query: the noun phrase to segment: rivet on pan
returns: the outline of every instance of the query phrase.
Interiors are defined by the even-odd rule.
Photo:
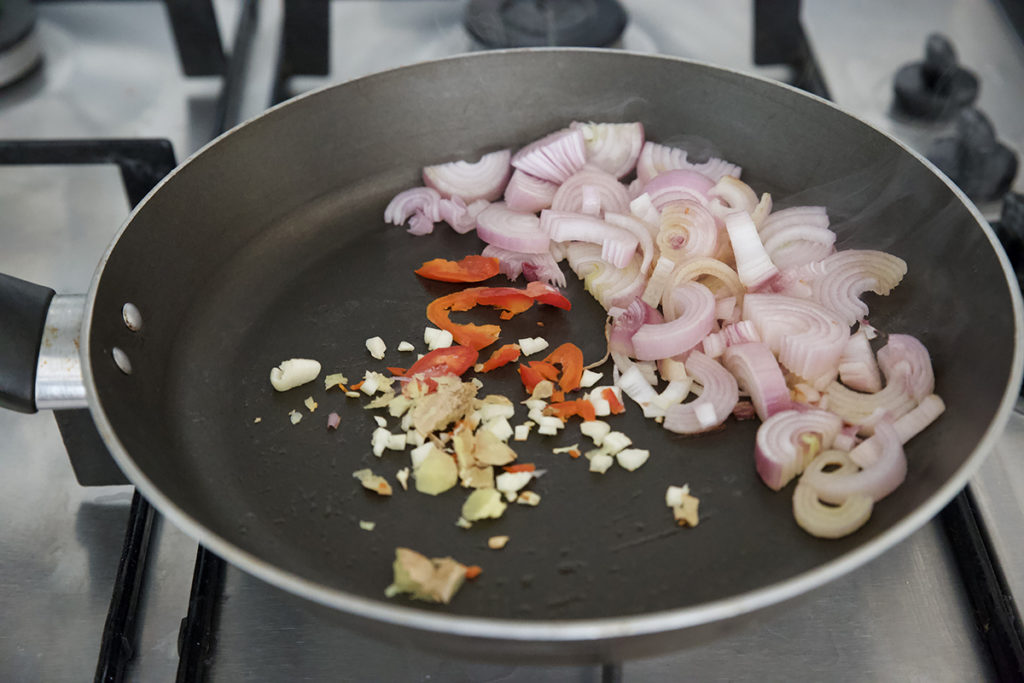
[[[123,318],[126,325],[132,332],[138,332],[141,328],[143,323],[141,313],[137,307],[129,302],[124,304],[122,311]]]
[[[112,357],[115,363],[120,370],[127,375],[132,374],[132,368],[130,360],[126,353],[118,347],[114,347],[112,350]]]

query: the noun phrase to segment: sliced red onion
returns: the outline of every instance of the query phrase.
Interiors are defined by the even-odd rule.
[[[852,495],[869,495],[875,503],[894,491],[905,479],[907,471],[907,462],[901,441],[892,424],[882,421],[876,426],[875,435],[856,448],[876,448],[879,452],[876,462],[854,474],[839,474],[826,472],[823,468],[814,466],[818,458],[827,459],[828,453],[818,456],[808,467],[801,478],[801,485],[810,486],[817,494],[819,499],[828,503],[841,504]]]
[[[728,214],[725,218],[725,224],[736,262],[736,270],[740,280],[749,289],[756,290],[764,286],[779,275],[779,271],[768,256],[762,243],[756,227],[748,213],[740,211]]]
[[[440,219],[448,223],[457,233],[464,234],[475,229],[477,222],[477,216],[491,203],[483,198],[471,202],[468,206],[460,196],[454,196],[449,199],[441,199],[439,205]]]
[[[706,162],[694,164],[688,161],[688,153],[684,150],[647,141],[644,144],[637,162],[637,175],[641,182],[646,183],[663,172],[678,169],[694,170],[710,178],[715,182],[727,175],[739,178],[742,169],[719,158],[709,158]]]
[[[580,241],[595,243],[602,245],[602,258],[617,267],[624,267],[631,262],[640,241],[630,231],[616,227],[600,219],[575,213],[550,210],[541,211],[539,228],[557,242]]]
[[[537,178],[517,169],[513,173],[505,189],[504,200],[507,206],[514,210],[527,213],[536,213],[543,209],[550,208],[555,194],[558,188],[558,184]]]
[[[842,420],[837,416],[826,411],[812,409],[801,411],[790,409],[776,413],[762,423],[757,431],[755,453],[756,469],[766,485],[776,491],[782,488],[797,475],[819,454],[831,448],[842,427]]]
[[[582,131],[578,129],[563,129],[538,140],[519,150],[511,159],[512,166],[538,178],[560,184],[572,175],[582,169],[586,161],[585,145]]]
[[[724,176],[707,193],[710,200],[708,207],[711,213],[720,220],[724,220],[727,214],[737,211],[741,211],[751,214],[757,209],[759,200],[755,192],[745,183],[731,176]]]
[[[816,538],[837,539],[852,533],[864,525],[870,517],[874,504],[872,498],[866,495],[851,495],[840,505],[827,505],[821,502],[817,493],[812,487],[805,485],[801,482],[796,486],[793,497],[793,513],[795,521],[805,531]]]
[[[711,330],[715,323],[714,313],[715,307],[714,297],[708,288],[694,281],[677,286],[671,293],[675,310],[680,313],[675,319],[661,323],[647,323],[640,327],[633,336],[634,357],[641,360],[653,360],[680,355],[694,348]]]
[[[422,211],[416,211],[409,220],[409,227],[408,232],[413,235],[420,236],[432,233],[436,222],[430,218]]]
[[[539,220],[535,215],[511,210],[502,201],[491,204],[477,216],[477,233],[481,239],[490,244],[516,252],[540,254],[548,253],[550,241],[548,233],[540,229]]]
[[[765,344],[758,342],[747,342],[728,346],[722,355],[722,365],[735,376],[739,387],[749,395],[760,419],[765,420],[780,411],[789,409],[792,403],[786,381],[775,357]]]
[[[566,287],[565,276],[550,252],[542,254],[531,254],[511,251],[494,245],[488,245],[482,252],[483,256],[499,258],[499,271],[511,280],[515,280],[522,274],[530,281],[543,281],[558,287]]]
[[[868,307],[859,299],[860,295],[869,290],[881,295],[888,295],[899,283],[907,271],[906,263],[898,257],[881,251],[865,250],[842,250],[821,261],[826,273],[812,283],[815,298],[827,308],[835,312],[847,325],[851,325],[868,314]]]
[[[735,322],[738,316],[737,301],[735,296],[724,296],[716,299],[716,319],[722,321]],[[756,341],[760,341],[759,337]],[[755,342],[755,339],[750,340]]]
[[[755,325],[750,320],[741,320],[724,326],[721,330],[708,334],[703,341],[704,353],[713,358],[718,358],[728,347],[743,344],[762,341]]]
[[[916,400],[920,400],[934,392],[934,373],[929,353],[924,345],[913,336],[902,334],[890,334],[885,346],[879,350],[877,361],[889,384],[900,384]]]
[[[606,310],[614,306],[627,307],[631,301],[642,293],[646,277],[639,269],[640,260],[638,256],[624,268],[616,268],[602,258],[602,246],[585,242],[573,242],[568,245],[566,252],[570,267],[584,282],[584,287]]]
[[[416,187],[399,193],[390,201],[385,210],[384,215],[385,222],[398,226],[405,224],[415,213],[419,212],[423,214],[428,221],[435,222],[441,220],[440,211],[441,196],[436,190],[426,187]]]
[[[797,206],[772,212],[764,221],[760,231],[763,241],[768,242],[779,232],[795,228],[809,227],[814,228],[828,228],[830,224],[826,208],[822,206]]]
[[[643,190],[650,198],[651,204],[660,211],[667,203],[683,200],[693,200],[704,206],[708,203],[707,193],[715,185],[712,180],[696,171],[688,170],[673,170],[662,173],[645,184]]]
[[[593,165],[618,178],[625,176],[634,168],[644,142],[644,128],[640,122],[622,123],[589,123],[573,122],[570,127],[581,131],[584,139],[587,163]]]
[[[880,391],[872,393],[861,393],[848,388],[834,381],[826,388],[827,409],[843,418],[847,423],[858,426],[858,432],[862,434],[871,434],[876,424],[883,418],[893,422],[914,408],[916,402],[903,386],[898,383],[889,384]]]
[[[849,328],[841,323],[827,310],[815,302],[774,294],[751,294],[745,295],[743,303],[744,318],[750,320],[755,324],[762,339],[777,356],[784,366],[819,389],[823,387],[837,375],[839,359],[849,336]]]
[[[676,263],[665,257],[659,257],[654,269],[647,281],[641,298],[648,304],[652,306],[657,306],[664,296],[666,289],[670,286]]]
[[[649,195],[641,191],[630,201],[630,213],[635,217],[645,223],[652,232],[652,237],[656,237],[660,220],[660,213],[652,203]]]
[[[626,189],[614,176],[599,169],[585,168],[567,179],[559,186],[551,205],[552,210],[581,213],[597,216],[601,216],[607,211],[622,213],[628,211],[630,202]]]
[[[650,273],[650,266],[656,253],[654,242],[651,232],[643,221],[626,214],[610,212],[606,212],[603,219],[613,226],[627,230],[637,238],[642,259],[640,268],[643,273]]]
[[[649,305],[640,298],[636,298],[625,307],[617,310],[621,311],[614,315],[612,324],[609,334],[608,344],[610,351],[620,353],[629,356],[635,356],[632,337],[643,324],[659,323],[663,322],[663,318],[656,308]]]
[[[882,390],[881,377],[876,359],[866,335],[862,330],[851,335],[841,355],[838,368],[840,381],[846,386],[858,391],[872,393]]]
[[[712,214],[697,201],[685,199],[666,204],[661,211],[657,241],[662,256],[677,262],[693,256],[713,256],[718,249],[718,227]]]
[[[483,155],[477,162],[460,161],[425,167],[422,174],[425,185],[433,188],[446,198],[461,197],[467,204],[479,199],[494,201],[502,195],[511,173],[511,151],[507,149]]]
[[[717,362],[698,351],[692,351],[686,361],[686,369],[690,376],[703,387],[699,397],[688,403],[671,406],[666,410],[663,425],[666,429],[677,433],[690,434],[705,432],[722,424],[731,413],[738,399],[738,388],[735,378]]]
[[[735,271],[721,261],[708,257],[692,257],[677,264],[672,274],[671,282],[662,298],[662,309],[668,319],[676,318],[676,313],[672,299],[668,294],[681,283],[691,281],[698,281],[708,287],[717,297],[730,296],[734,297],[737,305],[741,305],[745,290]]]
[[[935,421],[945,410],[945,404],[938,395],[932,394],[927,396],[913,409],[895,421],[892,425],[901,443],[905,444]],[[875,464],[881,455],[881,450],[877,441],[870,438],[851,450],[850,458],[859,465],[866,468]]]

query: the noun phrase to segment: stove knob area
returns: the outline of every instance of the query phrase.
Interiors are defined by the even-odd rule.
[[[994,128],[986,116],[976,108],[966,108],[957,117],[952,136],[937,139],[928,151],[927,156],[976,203],[994,200],[1007,193],[1017,172],[1018,160],[1015,153],[996,139]]]
[[[627,24],[627,14],[618,0],[469,0],[464,17],[465,27],[474,39],[485,48],[542,47],[546,46],[611,47],[619,40]]]
[[[893,85],[896,111],[912,118],[931,120],[950,119],[963,108],[971,105],[977,98],[979,87],[978,79],[972,72],[958,65],[956,54],[952,44],[948,38],[940,34],[932,34],[927,38],[924,61],[910,63],[900,68],[895,75]]]

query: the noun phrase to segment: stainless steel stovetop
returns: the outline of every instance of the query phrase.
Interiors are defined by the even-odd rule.
[[[790,608],[703,646],[652,659],[624,663],[620,674],[626,681],[723,680],[978,680],[995,678],[995,670],[978,629],[947,536],[934,521],[872,563],[796,602]],[[0,415],[0,607],[8,626],[0,636],[0,680],[78,681],[93,675],[124,537],[132,489],[125,486],[79,488],[74,478],[52,415]],[[159,2],[48,2],[38,5],[37,37],[45,58],[41,69],[0,93],[0,138],[162,137],[171,140],[180,161],[207,141],[213,128],[221,78],[182,76],[164,5]],[[830,95],[840,106],[922,148],[942,130],[899,123],[888,115],[891,75],[902,64],[920,58],[927,33],[941,30],[953,39],[962,61],[982,77],[980,107],[990,116],[1003,143],[1024,151],[1024,47],[996,4],[977,0],[916,0],[904,2],[804,0],[801,19]],[[598,681],[603,675],[599,667],[502,666],[453,660],[372,641],[298,609],[275,589],[228,567],[208,675],[211,680]],[[116,170],[113,166],[0,166],[0,271],[52,286],[62,293],[83,293],[103,251],[129,210]],[[474,49],[461,24],[463,2],[452,0],[344,0],[330,3],[330,76],[291,78],[292,93],[403,64]],[[784,80],[793,76],[786,68],[752,65],[752,3],[747,0],[700,3],[675,0],[625,0],[631,21],[622,40],[624,48],[691,57]],[[158,518],[143,592],[134,658],[126,671],[129,680],[172,680],[178,669],[178,627],[187,610],[197,545]],[[1012,594],[1024,597],[1024,460],[1024,409],[1019,405],[1005,434],[970,486]],[[238,105],[240,120],[256,115],[270,103],[282,15],[282,2],[264,1],[260,11]],[[215,2],[223,43],[231,46],[241,3]]]

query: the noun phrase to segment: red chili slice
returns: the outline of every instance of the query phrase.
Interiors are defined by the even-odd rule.
[[[428,279],[447,282],[480,282],[495,276],[499,273],[499,259],[480,255],[468,255],[459,261],[452,261],[440,258],[430,260],[424,263],[415,273]]]
[[[521,350],[518,344],[507,344],[500,347],[480,366],[479,371],[484,373],[518,360],[521,354]]]
[[[510,287],[473,287],[435,299],[427,306],[427,317],[437,327],[451,332],[457,343],[479,350],[489,345],[498,339],[501,329],[498,325],[457,324],[450,320],[450,312],[455,311],[467,311],[478,305],[486,305],[499,309],[501,319],[506,320],[530,308],[535,300],[568,310],[571,306],[570,302],[553,287],[544,283],[533,282],[523,290]]]
[[[418,376],[422,378],[428,378],[448,374],[461,375],[473,365],[478,357],[478,352],[474,348],[458,345],[437,349],[426,354],[406,371],[404,376],[411,377]]]

